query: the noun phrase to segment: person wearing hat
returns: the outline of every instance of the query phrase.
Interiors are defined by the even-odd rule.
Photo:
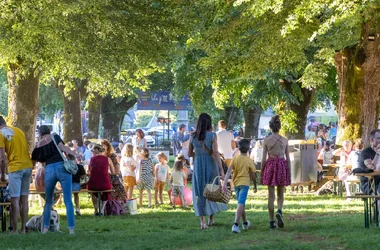
[[[190,161],[190,158],[188,156],[189,144],[190,140],[190,136],[195,130],[195,128],[194,127],[190,127],[190,128],[187,135],[185,136],[184,137],[182,144],[181,142],[182,150],[183,151],[181,151],[185,158],[189,161]]]

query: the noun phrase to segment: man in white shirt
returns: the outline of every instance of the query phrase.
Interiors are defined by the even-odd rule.
[[[223,156],[228,167],[231,164],[233,156],[233,152],[236,147],[236,143],[235,143],[233,134],[230,132],[226,130],[226,124],[224,120],[220,120],[218,123],[219,131],[215,134],[217,134],[217,139],[218,149],[221,154],[223,154]]]

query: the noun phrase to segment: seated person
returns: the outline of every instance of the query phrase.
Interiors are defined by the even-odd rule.
[[[72,191],[80,191],[81,189],[80,180],[82,176],[86,174],[85,170],[83,165],[79,164],[77,164],[78,168],[78,172],[74,175],[72,177]],[[79,216],[81,216],[80,210],[79,199],[79,193],[77,192],[72,194],[74,195],[75,210],[75,214]],[[71,160],[75,160],[75,158],[70,156],[68,158]]]
[[[375,170],[377,166],[378,167],[380,159],[380,129],[376,129],[370,132],[370,146],[361,151],[361,153],[359,157],[359,167],[363,169],[371,169]],[[364,176],[361,176],[360,179],[362,191],[367,194],[370,194],[372,191],[369,185],[368,178]],[[377,194],[379,194],[379,190],[378,189],[380,181],[380,176],[375,176],[375,190]]]
[[[93,156],[90,161],[88,169],[88,173],[90,176],[87,186],[88,190],[95,191],[108,190],[112,189],[112,185],[108,174],[109,170],[112,174],[114,172],[114,168],[111,159],[106,156],[102,155],[104,149],[100,144],[95,144],[92,148]],[[96,193],[93,193],[92,198],[93,206],[94,204],[95,215],[101,215],[103,210],[106,204],[106,201],[110,199],[109,193],[103,193],[101,197],[102,201],[102,205],[101,209],[102,211],[98,211],[98,207],[97,205],[98,201]]]

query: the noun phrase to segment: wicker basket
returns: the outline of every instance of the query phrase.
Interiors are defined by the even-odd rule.
[[[228,204],[231,197],[231,192],[232,191],[228,190],[225,192],[222,191],[222,189],[221,185],[216,185],[215,183],[218,177],[219,178],[221,177],[219,176],[215,177],[212,184],[207,184],[204,190],[204,197],[211,201],[216,202],[218,202]]]

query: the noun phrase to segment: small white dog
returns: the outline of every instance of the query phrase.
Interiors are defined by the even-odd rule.
[[[38,216],[38,215],[31,217],[26,224],[27,229],[30,230],[36,230],[41,232],[43,229],[43,215]],[[59,231],[60,221],[60,217],[56,210],[51,210],[50,218],[49,231],[56,232],[54,231]]]

